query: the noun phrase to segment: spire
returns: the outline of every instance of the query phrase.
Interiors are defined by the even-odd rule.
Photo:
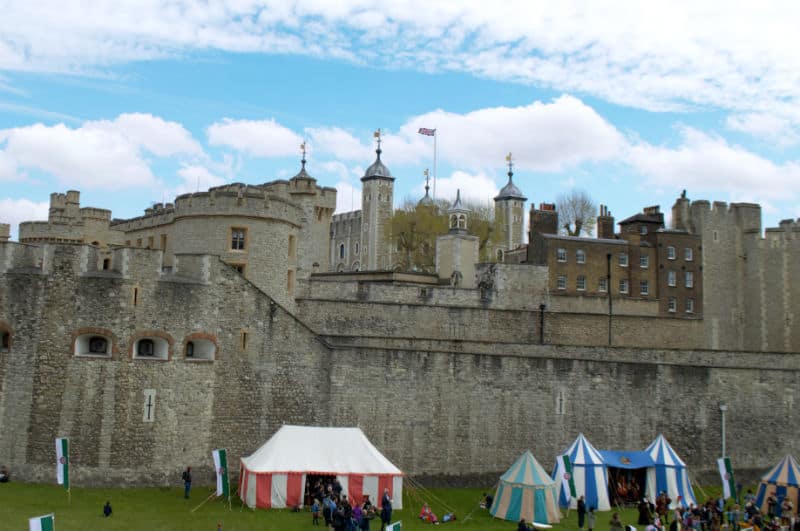
[[[418,206],[435,206],[433,199],[429,195],[429,190],[430,188],[429,183],[430,181],[429,170],[426,168],[423,173],[425,177],[425,196],[418,202]]]
[[[457,189],[457,196],[455,201],[448,210],[449,224],[450,233],[466,233],[467,225],[467,218],[470,211],[462,203],[460,195],[460,189]]]
[[[377,160],[380,161],[380,156],[382,152],[381,147],[381,129],[379,128],[374,132],[374,136],[377,140],[377,147],[376,152],[377,156]]]
[[[300,146],[301,154],[302,154],[301,161],[301,168],[299,172],[292,178],[295,179],[303,178],[308,179],[314,179],[307,172],[305,167],[307,162],[306,158],[307,148],[305,140]]]
[[[495,197],[495,201],[509,199],[518,199],[524,201],[527,199],[513,182],[513,161],[512,154],[510,151],[506,156],[506,160],[508,168],[508,182],[501,190],[499,194]]]
[[[306,159],[306,142],[304,141],[300,146],[302,154],[301,165],[301,172],[305,171]]]
[[[374,138],[377,139],[377,147],[376,151],[377,157],[374,163],[368,167],[362,180],[362,182],[366,180],[379,178],[393,181],[394,179],[388,169],[381,160],[381,136],[382,134],[381,129],[377,129],[374,133]]]

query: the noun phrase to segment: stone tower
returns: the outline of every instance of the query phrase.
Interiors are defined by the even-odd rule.
[[[522,242],[524,215],[524,206],[527,199],[513,182],[513,165],[511,153],[506,156],[508,164],[508,182],[494,199],[495,203],[495,224],[500,236],[498,243],[498,248],[507,251],[517,248]]]
[[[479,250],[479,238],[467,233],[469,210],[462,205],[460,197],[460,190],[458,190],[456,200],[448,212],[449,233],[436,238],[436,271],[441,279],[449,279],[453,287],[471,288],[475,287],[475,264],[478,260]]]
[[[389,226],[393,211],[393,193],[394,179],[391,175],[389,170],[381,160],[380,129],[375,135],[378,142],[376,153],[377,157],[374,163],[368,167],[362,179],[362,213],[361,236],[363,260],[362,267],[366,270],[388,270],[392,268],[392,255],[390,243]]]

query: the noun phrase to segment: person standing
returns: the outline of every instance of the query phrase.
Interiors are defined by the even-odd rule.
[[[385,527],[391,523],[392,509],[392,500],[389,494],[389,489],[385,487],[381,502],[381,531],[384,531]]]
[[[583,530],[585,520],[586,510],[586,506],[583,494],[578,498],[577,503],[578,527],[581,530]]]
[[[185,471],[182,474],[182,478],[184,482],[185,491],[184,492],[184,498],[188,500],[190,492],[192,480],[191,467],[187,467]]]
[[[109,517],[112,513],[112,508],[109,500],[107,500],[107,501],[104,507],[103,506],[103,511],[104,517]]]
[[[593,531],[595,524],[596,516],[595,512],[595,508],[592,506],[590,506],[587,515],[587,521],[588,531]]]

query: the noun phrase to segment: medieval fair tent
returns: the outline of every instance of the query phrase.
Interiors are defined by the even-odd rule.
[[[607,475],[606,466],[598,450],[580,433],[576,439],[561,455],[567,455],[571,464],[573,480],[577,496],[584,496],[586,507],[593,507],[597,510],[602,511],[610,510],[607,486]],[[563,478],[567,472],[563,460],[559,457],[556,462],[553,478],[560,486],[559,491],[559,506],[576,508],[577,504],[577,498],[570,498],[568,490],[564,486]]]
[[[342,493],[359,503],[366,493],[375,504],[379,501],[384,489],[388,489],[395,508],[402,509],[402,472],[377,450],[359,428],[315,427],[284,425],[261,447],[252,455],[242,458],[239,492],[245,504],[250,507],[267,508],[297,507],[304,505],[304,492],[307,475],[336,476],[343,488]]]
[[[756,505],[763,512],[767,512],[767,499],[771,494],[775,495],[778,501],[776,510],[779,516],[782,502],[787,496],[792,502],[794,508],[798,507],[798,488],[800,485],[800,468],[797,461],[790,455],[786,455],[781,461],[768,472],[762,476],[756,499]]]
[[[557,506],[558,486],[550,477],[529,451],[525,451],[506,473],[502,474],[490,511],[492,516],[506,520],[517,521],[524,518],[528,522],[535,522],[545,524],[557,523],[560,519],[560,513]]]
[[[672,502],[669,507],[674,508],[680,505],[687,507],[693,504],[698,505],[689,481],[688,474],[684,461],[677,455],[663,435],[659,434],[655,440],[645,449],[654,463],[653,467],[647,469],[647,481],[646,492],[652,501],[662,492],[666,492]]]

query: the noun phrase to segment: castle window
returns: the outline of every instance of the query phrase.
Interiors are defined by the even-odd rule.
[[[567,260],[567,253],[566,249],[562,248],[558,248],[557,251],[557,261],[560,262],[566,262]]]
[[[288,254],[289,258],[294,258],[296,254],[296,239],[294,235],[289,235],[288,240]]]
[[[288,270],[287,275],[287,291],[290,297],[293,295],[294,283],[294,271],[292,270]]]
[[[667,249],[667,259],[671,260],[675,260],[676,258],[676,251],[674,246],[668,246]]]
[[[381,201],[382,199],[382,195],[380,192],[378,195],[378,201]]]
[[[339,257],[340,259],[344,259],[345,255],[345,245],[342,243],[340,243],[339,246]]]
[[[192,334],[185,339],[185,344],[184,351],[186,359],[192,361],[212,361],[216,358],[217,346],[215,342],[206,338],[203,334]]]
[[[714,242],[717,242],[719,238],[718,235],[718,231],[716,230],[715,229],[712,233],[712,237]]]
[[[239,274],[244,275],[246,269],[246,265],[241,263],[229,263],[230,266],[236,270]]]
[[[604,293],[608,291],[608,278],[606,277],[601,277],[598,282],[598,291],[602,293]]]
[[[358,255],[360,250],[360,246],[358,242],[356,242],[354,246],[354,251],[356,255]]]
[[[565,290],[567,285],[567,280],[566,276],[560,274],[557,278],[557,289],[561,290]]]
[[[686,307],[685,312],[690,314],[694,313],[694,299],[689,297],[686,301]]]
[[[579,291],[585,291],[586,289],[586,277],[584,276],[580,276],[578,277],[577,278],[576,285],[576,289]]]
[[[628,255],[627,253],[620,253],[619,258],[619,266],[622,267],[628,267],[629,262]]]
[[[8,352],[10,349],[11,339],[11,335],[9,331],[4,330],[0,330],[0,351],[4,352]]]
[[[153,249],[154,247],[154,238],[153,236],[149,236],[148,239],[147,249]]]
[[[668,273],[667,282],[669,287],[675,287],[677,283],[676,280],[676,272],[672,270],[671,269]]]
[[[75,337],[73,348],[73,355],[78,356],[112,357],[112,345],[111,332],[94,329],[84,329],[87,333],[81,334]]]
[[[194,342],[190,341],[186,343],[185,354],[187,358],[194,357]]]
[[[676,298],[674,297],[669,297],[668,300],[668,311],[673,313],[676,312],[677,304]]]
[[[166,251],[167,245],[167,235],[165,234],[161,234],[160,239],[161,250]]]
[[[646,280],[641,280],[640,283],[640,294],[645,296],[649,295],[649,282]]]
[[[142,239],[140,238],[139,237],[136,241],[136,247],[142,247]]]
[[[133,287],[132,294],[132,302],[133,306],[137,306],[139,301],[139,288],[137,287]]]
[[[628,294],[629,292],[629,281],[626,279],[620,279],[619,284],[619,292],[622,294]]]
[[[134,358],[168,360],[169,359],[170,343],[165,339],[161,337],[145,337],[139,339],[135,342],[133,350],[134,354]]]
[[[110,259],[107,258],[103,260],[102,268],[103,270],[107,270],[110,269]]]
[[[580,249],[579,249],[577,250],[576,251],[576,263],[581,264],[585,264],[586,260],[586,255],[584,250]]]
[[[685,249],[685,260],[688,261],[693,261],[693,249],[689,247],[688,247],[686,248]]]
[[[649,266],[649,256],[645,255],[641,255],[640,258],[640,267],[643,269],[647,269]]]
[[[230,230],[231,239],[231,243],[230,250],[244,250],[246,247],[246,232],[247,232],[245,228],[232,227]]]
[[[245,331],[241,331],[240,340],[240,347],[243,352],[247,349],[248,337],[248,333]]]
[[[692,288],[693,286],[693,272],[689,271],[685,271],[685,287],[688,288]]]

